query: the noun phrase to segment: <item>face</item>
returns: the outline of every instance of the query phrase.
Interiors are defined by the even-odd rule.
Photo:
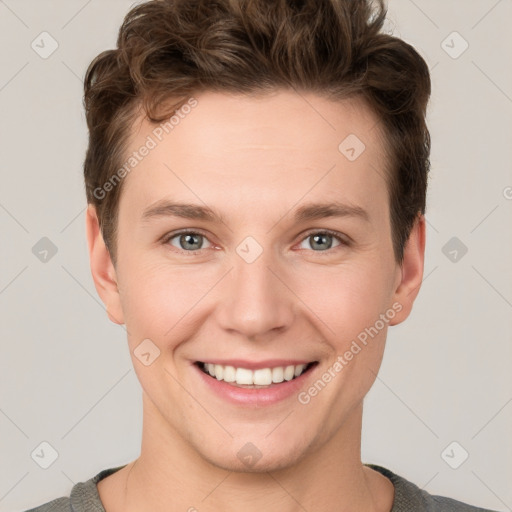
[[[283,92],[254,98],[209,92],[196,96],[197,102],[167,134],[141,119],[134,126],[129,154],[152,140],[155,144],[124,179],[119,208],[116,268],[112,266],[98,232],[93,210],[89,209],[88,226],[93,276],[112,320],[126,324],[132,361],[144,392],[144,423],[162,436],[180,440],[203,459],[227,470],[264,471],[291,466],[331,442],[360,411],[361,402],[373,383],[381,361],[388,327],[406,319],[418,290],[423,270],[424,222],[415,225],[401,267],[394,261],[385,166],[385,146],[377,120],[360,100],[335,102],[315,96]],[[254,378],[265,387],[249,388],[225,381],[232,379]],[[260,457],[260,461],[249,470],[245,456]],[[227,380],[220,380],[205,373],[209,368]]]

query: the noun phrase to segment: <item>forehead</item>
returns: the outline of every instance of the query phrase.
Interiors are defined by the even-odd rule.
[[[216,207],[220,198],[224,206],[253,206],[261,212],[267,207],[288,206],[300,200],[333,199],[368,205],[368,210],[377,209],[376,198],[380,198],[387,204],[385,174],[386,150],[377,118],[361,99],[334,101],[312,94],[281,91],[255,97],[209,92],[195,96],[194,108],[182,109],[172,123],[165,121],[159,125],[140,118],[134,123],[127,158],[144,146],[150,147],[124,179],[120,210],[123,202],[130,203],[130,211],[140,213],[145,207],[164,197],[184,199],[190,202],[214,202]]]

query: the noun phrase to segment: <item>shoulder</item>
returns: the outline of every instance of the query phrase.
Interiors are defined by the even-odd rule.
[[[485,509],[477,507],[446,497],[432,495],[421,489],[413,483],[383,467],[372,464],[365,464],[369,467],[379,472],[391,480],[395,489],[395,494],[393,506],[391,512],[473,512],[496,512],[489,509]]]
[[[84,482],[80,482],[75,484],[72,489],[69,497],[64,497],[58,498],[34,508],[24,511],[25,512],[88,512],[92,511],[99,512],[105,512],[98,493],[96,484],[101,480],[123,468],[125,465],[117,467],[105,469],[101,471],[95,476]]]

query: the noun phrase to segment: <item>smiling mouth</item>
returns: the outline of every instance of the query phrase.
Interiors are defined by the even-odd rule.
[[[235,387],[250,388],[266,388],[296,379],[309,371],[318,364],[318,360],[305,364],[280,366],[269,368],[262,368],[254,370],[238,367],[208,363],[197,361],[195,364],[207,375],[219,381],[223,381]]]

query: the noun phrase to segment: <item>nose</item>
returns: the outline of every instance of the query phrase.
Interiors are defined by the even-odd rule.
[[[233,268],[226,277],[217,309],[217,317],[221,328],[231,333],[237,333],[240,337],[253,340],[269,338],[285,330],[292,324],[294,315],[294,307],[293,294],[289,287],[285,284],[287,280],[286,272],[271,255],[271,250],[264,250],[256,260],[249,263],[235,253],[233,260]]]

